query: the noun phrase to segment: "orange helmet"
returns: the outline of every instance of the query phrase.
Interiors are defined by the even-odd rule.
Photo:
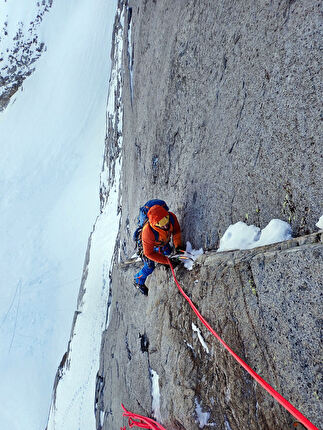
[[[149,223],[153,226],[155,226],[163,229],[167,227],[168,229],[169,221],[169,214],[167,210],[161,206],[157,205],[153,205],[149,210],[147,214],[149,221]]]

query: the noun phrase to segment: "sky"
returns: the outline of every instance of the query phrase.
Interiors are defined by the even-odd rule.
[[[99,213],[99,188],[106,129],[106,108],[111,65],[110,56],[112,31],[116,8],[116,0],[55,0],[37,31],[47,48],[35,65],[36,71],[26,79],[5,111],[0,113],[0,271],[1,275],[0,284],[0,428],[4,430],[44,430],[48,416],[55,373],[67,346],[78,293],[88,238]],[[1,21],[5,14],[10,30],[22,19],[28,24],[37,9],[33,0],[9,0],[0,6]],[[1,38],[1,50],[7,47],[2,45],[10,42],[10,38]]]

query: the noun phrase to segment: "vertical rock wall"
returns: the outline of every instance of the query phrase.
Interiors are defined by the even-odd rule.
[[[282,218],[292,223],[294,234],[299,235],[315,231],[315,223],[321,214],[322,190],[322,150],[319,128],[320,95],[321,91],[319,41],[320,2],[311,0],[305,2],[277,1],[246,2],[225,1],[156,1],[133,2],[131,42],[133,77],[131,99],[128,57],[125,63],[125,114],[124,137],[127,144],[124,156],[124,190],[126,209],[132,222],[139,205],[148,199],[156,196],[166,199],[180,217],[186,237],[197,245],[212,249],[229,224],[245,219],[262,227],[273,218]]]
[[[208,413],[208,426],[224,429],[293,429],[293,418],[256,384],[200,325],[178,292],[170,274],[164,267],[159,266],[147,282],[149,297],[143,297],[132,285],[133,276],[140,266],[123,267],[121,262],[133,254],[132,233],[139,207],[149,198],[164,198],[178,216],[183,230],[184,240],[190,240],[195,248],[202,246],[211,251],[199,260],[191,273],[179,267],[175,273],[201,312],[224,339],[243,359],[318,426],[320,422],[322,390],[319,369],[320,345],[322,245],[320,233],[281,244],[246,252],[214,254],[220,237],[231,222],[244,221],[263,227],[274,217],[291,222],[295,237],[316,231],[315,224],[321,214],[322,190],[322,149],[319,131],[319,21],[320,5],[318,1],[264,1],[259,2],[142,0],[125,2],[128,22],[124,29],[122,218],[118,244],[119,250],[111,277],[111,302],[109,308],[109,327],[103,335],[96,398],[97,429],[116,430],[122,425],[121,401],[129,410],[158,418],[168,430],[177,429],[195,430],[203,427],[197,411]],[[159,374],[160,412],[152,410],[151,369]],[[199,329],[207,347],[201,343],[192,323]]]
[[[147,284],[150,288],[148,299],[131,288],[132,275],[138,267],[116,265],[112,274],[112,302],[110,308],[110,324],[103,337],[99,378],[102,382],[100,394],[100,407],[105,418],[97,428],[118,430],[122,422],[121,402],[133,412],[158,418],[153,408],[151,368],[159,375],[160,402],[160,420],[167,430],[183,429],[190,430],[202,428],[197,412],[197,404],[208,417],[208,425],[223,429],[292,429],[295,419],[255,382],[202,325],[178,291],[169,272],[161,267],[156,270]],[[323,265],[322,232],[305,237],[248,251],[219,253],[211,252],[199,258],[192,272],[182,268],[176,269],[176,276],[203,316],[233,350],[271,385],[319,428],[322,411],[322,383],[320,375],[320,331],[322,308],[321,274]]]

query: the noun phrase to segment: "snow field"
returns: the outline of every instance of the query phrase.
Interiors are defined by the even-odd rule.
[[[93,409],[96,376],[99,366],[101,338],[106,316],[109,291],[109,272],[114,250],[119,224],[119,217],[117,213],[119,180],[117,180],[114,187],[110,192],[109,201],[102,214],[98,218],[92,236],[87,278],[84,286],[85,292],[81,304],[77,310],[79,312],[72,334],[68,359],[68,367],[65,367],[62,377],[57,387],[56,398],[52,405],[48,426],[48,430],[71,429],[95,429],[95,420]],[[120,166],[116,173],[118,178]]]
[[[91,238],[89,261],[87,268],[87,276],[84,286],[84,293],[70,341],[69,347],[68,364],[65,368],[56,389],[56,396],[53,400],[50,412],[47,430],[62,430],[66,429],[77,430],[91,430],[96,428],[95,417],[93,407],[97,372],[99,368],[101,340],[103,330],[107,328],[109,323],[109,314],[107,309],[110,286],[109,282],[111,266],[119,227],[120,212],[118,216],[119,196],[119,184],[122,165],[121,155],[115,161],[115,176],[109,184],[109,167],[105,162],[101,177],[101,186],[109,191],[109,196],[102,212],[97,219]],[[118,101],[119,111],[115,114],[115,97],[118,84],[121,80],[122,36],[124,17],[124,13],[120,20],[122,25],[116,36],[115,66],[111,69],[111,74],[106,116],[114,121],[114,125],[122,129],[122,108],[121,95]],[[122,146],[121,135],[118,140],[119,150]],[[103,425],[104,414],[100,413],[100,421]]]
[[[106,128],[106,107],[110,66],[111,33],[116,9],[116,1],[92,0],[56,0],[39,27],[39,35],[48,48],[35,64],[36,70],[24,83],[22,89],[17,92],[5,111],[0,114],[1,155],[0,160],[0,271],[2,275],[0,286],[0,367],[1,371],[0,400],[0,428],[4,430],[18,430],[22,429],[45,430],[53,383],[56,371],[67,345],[78,293],[88,238],[99,209],[99,178],[102,165]],[[15,23],[24,18],[26,25],[34,14],[36,1],[9,0],[0,6],[8,13],[8,28],[14,35]]]

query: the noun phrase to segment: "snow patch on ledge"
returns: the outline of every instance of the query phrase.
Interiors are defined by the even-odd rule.
[[[134,57],[133,53],[132,36],[132,9],[128,7],[128,55],[129,75],[130,92],[131,100],[131,105],[133,101],[133,67]]]
[[[240,221],[232,225],[230,225],[220,240],[220,244],[218,252],[233,250],[240,249],[238,250],[250,249],[275,243],[291,239],[292,237],[292,230],[290,225],[286,222],[273,218],[265,228],[261,230],[260,228],[253,225],[248,226],[248,225]]]
[[[100,423],[101,427],[103,427],[104,421],[104,415],[105,415],[104,411],[100,411]]]

